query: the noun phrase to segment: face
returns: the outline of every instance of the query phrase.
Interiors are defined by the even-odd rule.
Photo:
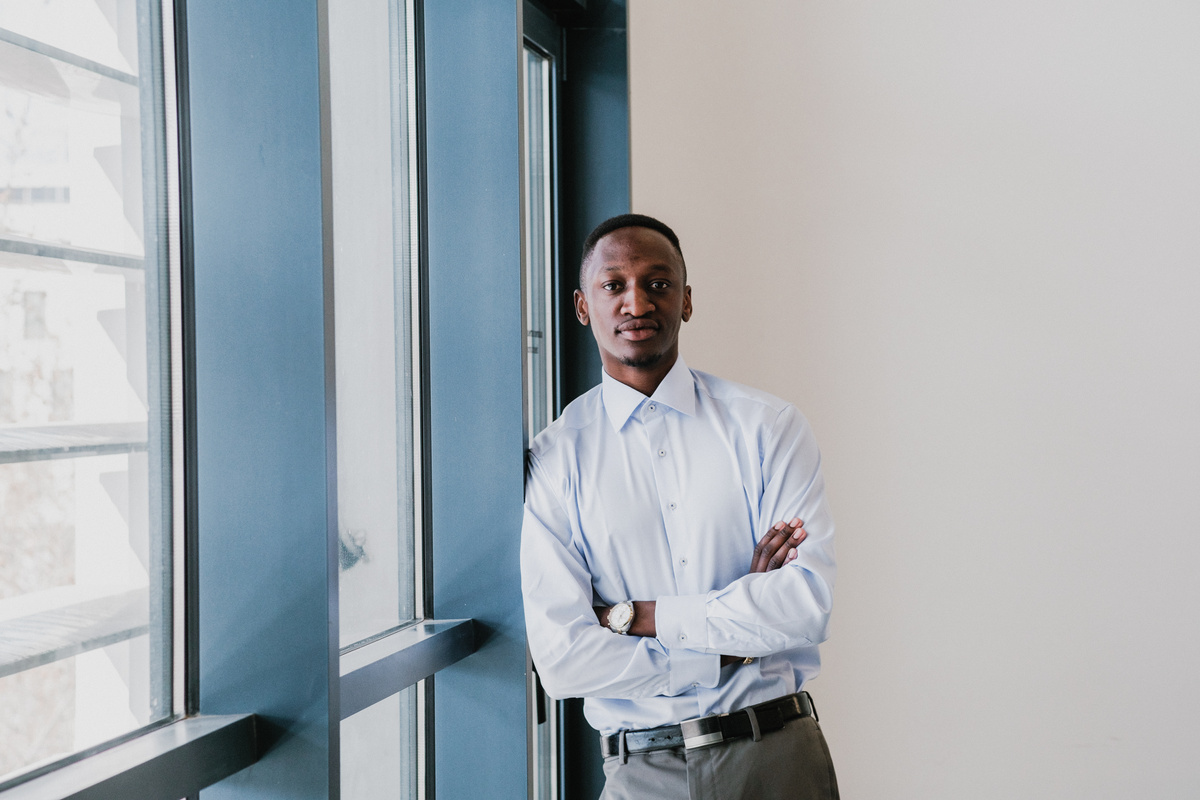
[[[575,292],[576,313],[581,323],[590,326],[596,339],[605,371],[615,378],[649,395],[674,364],[678,354],[678,337],[681,323],[689,319],[692,312],[690,287],[685,285],[682,259],[664,235],[646,228],[632,227],[613,231],[598,242],[586,264],[583,289]]]

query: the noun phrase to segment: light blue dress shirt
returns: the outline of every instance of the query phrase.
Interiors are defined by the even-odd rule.
[[[532,443],[529,458],[521,549],[522,581],[529,647],[546,691],[555,698],[584,697],[587,720],[602,733],[653,727],[737,709],[797,691],[820,670],[817,644],[826,638],[834,579],[833,524],[826,501],[818,448],[808,423],[794,406],[763,392],[690,370],[681,357],[650,398],[604,374],[602,384],[576,400]],[[808,534],[794,561],[773,572],[748,575],[754,544],[775,522],[800,517]],[[592,607],[628,600],[656,600],[656,638],[618,635],[599,624]],[[720,654],[756,657],[754,663],[720,667]]]

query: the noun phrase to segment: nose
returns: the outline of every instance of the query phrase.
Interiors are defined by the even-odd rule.
[[[648,294],[641,286],[631,285],[624,294],[622,312],[633,317],[639,317],[653,311],[655,307]]]

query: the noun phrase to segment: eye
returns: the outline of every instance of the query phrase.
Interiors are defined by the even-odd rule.
[[[662,291],[668,289],[670,285],[669,281],[661,280],[655,280],[650,283],[651,288],[657,291]]]
[[[620,286],[619,282],[611,281],[607,281],[601,285],[601,288],[606,291],[614,291],[619,290]]]

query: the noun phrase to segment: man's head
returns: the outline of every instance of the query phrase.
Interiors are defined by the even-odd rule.
[[[666,225],[652,218],[638,215],[624,215],[603,222],[587,237],[581,267],[581,289],[574,294],[577,316],[581,323],[592,328],[606,373],[649,396],[677,361],[679,328],[692,314],[691,292],[686,283],[686,270],[677,237]]]
[[[645,215],[629,213],[615,216],[602,222],[594,228],[585,240],[581,259],[579,279],[580,287],[584,286],[589,260],[599,240],[608,234],[620,229],[630,227],[642,227],[659,232],[669,241],[679,256],[683,269],[683,278],[686,285],[687,273],[678,237],[670,227],[655,218]]]

